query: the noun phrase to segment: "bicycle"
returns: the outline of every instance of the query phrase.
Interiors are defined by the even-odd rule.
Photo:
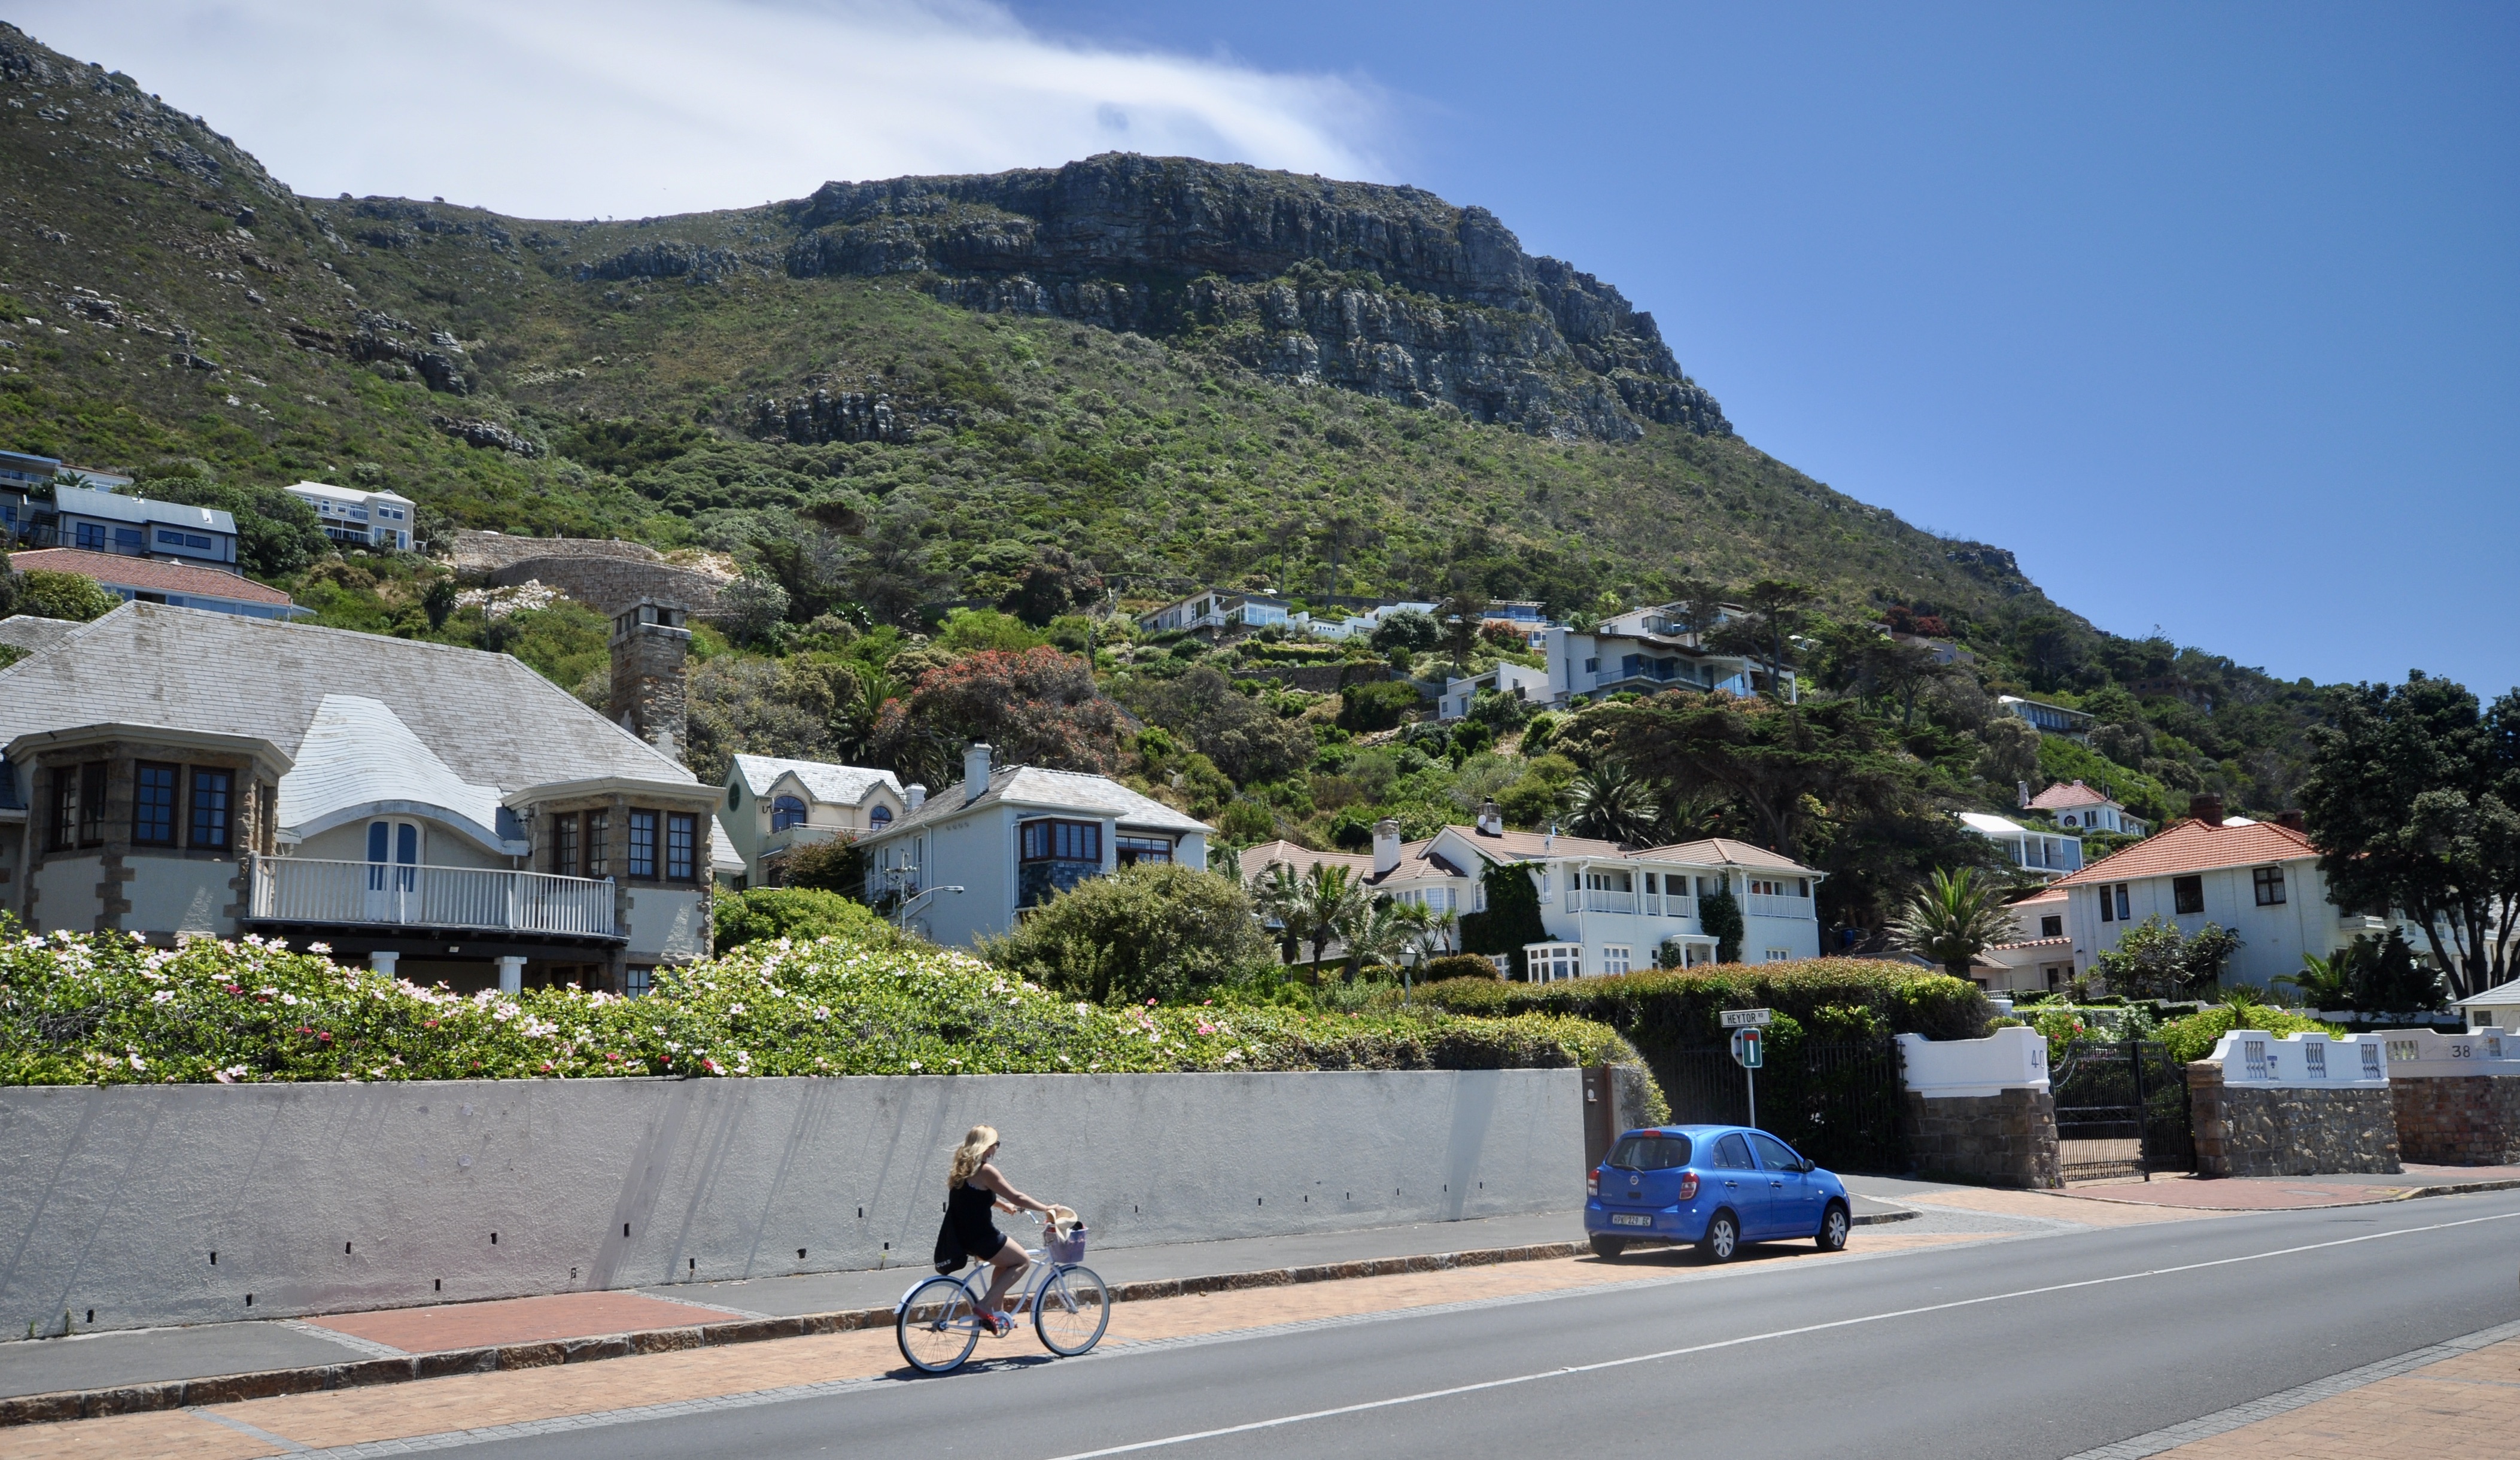
[[[1082,1257],[1086,1230],[1080,1223],[1066,1241],[1046,1236],[1045,1251],[1023,1250],[1031,1262],[1014,1292],[1017,1301],[1008,1316],[1018,1317],[1029,1310],[1042,1345],[1058,1357],[1082,1356],[1098,1344],[1107,1326],[1109,1294],[1100,1276],[1074,1260]],[[925,1374],[947,1374],[967,1362],[983,1331],[982,1310],[990,1265],[980,1261],[965,1276],[940,1275],[924,1279],[907,1292],[896,1307],[896,1335],[901,1353],[913,1367]]]

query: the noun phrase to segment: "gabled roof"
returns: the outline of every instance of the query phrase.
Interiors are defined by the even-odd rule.
[[[1389,873],[1376,875],[1372,854],[1315,851],[1282,839],[1245,848],[1238,857],[1238,867],[1245,883],[1261,875],[1270,863],[1282,863],[1302,874],[1321,862],[1347,866],[1366,886],[1392,886],[1432,877],[1466,877],[1466,871],[1432,852],[1433,838],[1402,845],[1400,862]]]
[[[964,782],[953,782],[930,794],[923,806],[906,811],[887,827],[860,838],[863,845],[897,837],[906,830],[948,819],[994,804],[1113,818],[1124,825],[1184,833],[1211,831],[1208,825],[1100,774],[1055,771],[1018,765],[995,769],[982,795],[966,800]]]
[[[2151,837],[2123,849],[2052,884],[2056,888],[2198,872],[2213,869],[2266,864],[2318,857],[2318,853],[2304,834],[2271,821],[2214,826],[2191,818],[2176,821]]]
[[[1717,865],[1735,865],[1750,868],[1769,869],[1808,876],[1825,875],[1778,853],[1731,838],[1708,838],[1651,849],[1636,854],[1640,858]]]
[[[2050,785],[2029,800],[2028,809],[2055,811],[2093,805],[2118,805],[2114,798],[2077,779],[2068,784]]]
[[[75,634],[83,625],[79,623],[22,614],[0,620],[0,642],[34,654],[50,649]],[[11,559],[13,563],[24,554],[14,554]]]
[[[739,754],[733,757],[734,768],[748,792],[756,798],[766,796],[783,776],[793,774],[813,799],[822,803],[858,806],[877,785],[888,787],[898,797],[904,790],[892,772],[880,770],[810,761]]]
[[[1490,834],[1468,825],[1449,824],[1444,828],[1490,862],[1505,863],[1558,858],[1621,859],[1629,855],[1614,842],[1570,836],[1512,830]]]
[[[265,738],[294,760],[326,695],[351,690],[382,703],[463,781],[514,792],[531,786],[604,778],[692,784],[692,773],[511,656],[371,634],[131,601],[63,637],[58,644],[0,671],[0,746],[24,733],[114,722],[180,725],[193,730]]]
[[[290,595],[228,572],[177,562],[80,550],[59,548],[20,552],[9,555],[11,568],[20,571],[49,571],[78,573],[110,587],[283,606],[292,603]]]

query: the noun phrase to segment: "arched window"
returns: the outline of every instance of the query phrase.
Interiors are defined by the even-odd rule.
[[[889,808],[878,803],[870,811],[869,821],[871,827],[879,829],[888,825],[894,818]]]
[[[776,832],[806,823],[807,818],[807,808],[801,799],[791,795],[780,795],[773,801],[772,830]]]

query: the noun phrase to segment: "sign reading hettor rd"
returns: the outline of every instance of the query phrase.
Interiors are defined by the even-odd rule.
[[[1767,1027],[1772,1024],[1773,1010],[1766,1008],[1726,1010],[1722,1012],[1722,1027],[1728,1029]]]

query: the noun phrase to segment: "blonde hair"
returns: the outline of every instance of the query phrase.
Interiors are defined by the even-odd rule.
[[[996,1128],[985,1125],[971,1127],[959,1146],[953,1151],[948,1189],[961,1188],[985,1161],[989,1150],[1000,1142],[1000,1135]]]

